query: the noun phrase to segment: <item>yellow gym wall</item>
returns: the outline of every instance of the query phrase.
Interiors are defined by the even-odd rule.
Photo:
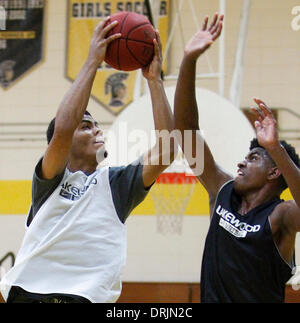
[[[241,107],[250,107],[254,96],[262,98],[272,107],[285,107],[300,114],[299,86],[300,82],[300,31],[294,31],[291,27],[291,22],[294,17],[291,13],[293,7],[300,4],[300,0],[253,0],[250,18],[245,64]],[[134,211],[133,215],[128,220],[128,259],[124,274],[124,281],[153,281],[198,282],[200,277],[200,267],[205,238],[209,223],[207,195],[198,183],[194,196],[188,207],[188,216],[184,216],[182,235],[157,235],[153,202],[150,197]],[[66,63],[67,19],[67,0],[48,0],[46,8],[44,43],[44,60],[27,73],[15,84],[6,90],[0,89],[0,123],[3,125],[0,130],[19,131],[29,129],[8,127],[4,123],[34,123],[43,125],[33,125],[32,130],[46,131],[46,125],[55,114],[61,99],[72,83],[65,77]],[[8,251],[17,252],[23,237],[25,216],[30,204],[31,196],[31,179],[35,165],[46,149],[46,141],[27,142],[17,141],[0,141],[0,258]],[[226,35],[225,70],[225,96],[228,97],[234,63],[242,4],[242,0],[227,0],[225,26]],[[169,56],[169,73],[177,73],[183,53],[182,31],[177,27]],[[113,122],[116,117],[91,98],[88,108],[95,118],[106,125]],[[193,0],[197,14],[201,19],[208,13],[211,17],[218,9],[219,0]],[[188,1],[184,1],[181,23],[185,42],[195,32]],[[289,127],[299,129],[299,123],[286,112],[279,115],[280,126],[284,128]],[[198,80],[196,85],[218,92],[218,80]],[[216,72],[218,68],[218,42],[207,54]],[[198,72],[205,73],[209,71],[206,58],[202,57],[198,64]],[[177,0],[171,0],[171,18],[175,16]],[[293,139],[292,142],[300,153],[300,140]],[[297,239],[296,254],[300,260],[300,244]],[[175,81],[166,81],[165,86],[173,85]],[[290,198],[289,192],[285,192],[285,198]],[[224,156],[231,153],[224,150]]]

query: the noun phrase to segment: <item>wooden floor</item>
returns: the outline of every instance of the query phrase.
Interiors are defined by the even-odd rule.
[[[124,282],[121,297],[119,298],[118,303],[200,303],[200,288],[199,284],[190,283],[128,283]],[[292,286],[287,286],[286,291],[286,303],[300,303],[300,285],[298,291],[293,290]]]
[[[119,298],[118,303],[200,303],[200,289],[199,284],[185,283],[128,283],[124,282],[121,297]],[[292,286],[287,286],[286,291],[286,303],[300,303],[300,285],[298,291],[293,290]],[[0,303],[4,303],[4,302],[0,293]]]

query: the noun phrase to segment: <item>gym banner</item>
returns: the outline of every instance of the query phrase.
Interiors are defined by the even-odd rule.
[[[68,37],[67,60],[66,74],[68,79],[74,81],[88,55],[91,37],[96,26],[101,20],[118,12],[125,11],[131,11],[148,16],[146,3],[143,1],[97,0],[68,0]],[[99,67],[92,91],[92,96],[103,106],[116,116],[133,101],[136,94],[140,95],[143,88],[140,83],[138,71],[128,72],[119,71],[112,68],[104,62]],[[159,5],[159,15],[156,28],[159,29],[164,51],[168,38],[169,10],[169,0],[165,1],[156,0]],[[164,63],[164,71],[166,68],[166,63]]]
[[[42,46],[43,36],[44,6],[44,0],[0,0],[0,86],[3,88],[7,88],[11,85],[26,72],[32,68],[36,64],[41,61],[43,54]]]

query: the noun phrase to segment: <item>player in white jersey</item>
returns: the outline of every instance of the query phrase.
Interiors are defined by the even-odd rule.
[[[32,205],[26,221],[27,230],[21,247],[18,253],[14,267],[1,280],[1,292],[6,302],[115,302],[121,293],[121,274],[126,260],[126,235],[125,220],[135,206],[141,202],[158,176],[168,165],[162,165],[161,140],[157,140],[157,144],[138,160],[140,162],[121,167],[98,167],[97,152],[102,151],[103,159],[107,155],[102,131],[97,123],[86,110],[98,66],[103,62],[107,47],[110,42],[118,38],[120,33],[106,38],[107,33],[118,23],[114,22],[105,27],[106,20],[98,24],[93,34],[88,57],[75,81],[65,96],[57,112],[55,120],[51,122],[47,134],[49,143],[45,153],[37,165],[33,176]],[[160,41],[153,40],[155,53],[152,63],[141,71],[148,82],[152,100],[155,130],[173,130],[173,118],[161,79],[161,48]],[[174,157],[174,148],[170,147],[170,162]],[[150,154],[152,163],[146,163]]]

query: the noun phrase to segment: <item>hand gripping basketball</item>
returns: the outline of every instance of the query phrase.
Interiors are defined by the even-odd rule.
[[[156,33],[148,18],[143,15],[132,12],[127,12],[125,11],[112,15],[106,23],[107,25],[112,21],[118,21],[118,24],[106,34],[109,38],[112,34],[120,33],[121,37],[111,42],[107,49],[105,60],[110,66],[116,69],[124,71],[130,71],[145,67],[151,63],[154,55],[154,47],[153,40],[156,39]]]
[[[89,57],[89,58],[94,59],[96,59],[98,63],[102,63],[104,60],[106,53],[108,45],[113,41],[121,37],[121,33],[115,33],[109,36],[106,35],[118,24],[117,20],[110,23],[108,23],[109,19],[108,17],[107,19],[99,23],[96,27],[94,31],[90,46]]]

